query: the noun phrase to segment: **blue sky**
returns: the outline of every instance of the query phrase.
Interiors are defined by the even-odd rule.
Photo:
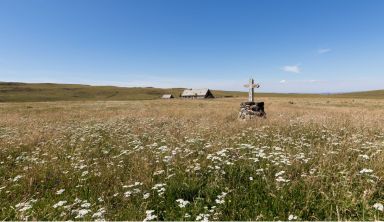
[[[178,87],[209,88],[231,90],[246,90],[243,86],[252,75],[262,86],[258,91],[271,92],[342,92],[384,88],[384,1],[377,0],[239,0],[29,0],[0,0],[0,81],[79,83],[98,85]]]

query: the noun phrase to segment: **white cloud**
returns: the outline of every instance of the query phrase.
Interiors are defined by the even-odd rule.
[[[296,73],[300,73],[301,71],[301,69],[299,65],[295,65],[291,66],[285,66],[281,69],[286,72]]]
[[[319,50],[318,48],[318,52],[317,50],[318,54],[324,54],[329,52],[333,50],[329,48],[320,48]]]
[[[286,84],[286,80],[281,80],[280,83],[284,84],[285,82]]]

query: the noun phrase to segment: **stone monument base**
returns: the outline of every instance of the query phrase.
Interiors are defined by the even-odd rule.
[[[264,102],[242,102],[240,105],[240,109],[239,118],[244,120],[248,119],[252,119],[256,117],[261,117],[266,118],[266,114],[264,110]]]

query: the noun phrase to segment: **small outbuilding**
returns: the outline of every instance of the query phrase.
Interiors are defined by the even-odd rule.
[[[181,98],[200,99],[215,98],[211,91],[208,89],[187,89],[183,91],[181,95]]]
[[[165,99],[172,99],[175,97],[171,94],[165,94],[160,98]]]

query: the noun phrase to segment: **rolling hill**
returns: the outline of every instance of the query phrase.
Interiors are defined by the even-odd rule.
[[[128,100],[144,100],[159,99],[161,95],[170,93],[177,97],[179,97],[184,88],[167,88],[169,89],[146,87],[133,87],[99,86],[95,86],[75,84],[34,83],[0,82],[0,102],[31,102],[54,101],[82,101],[113,100],[119,101]],[[325,95],[315,94],[291,94],[269,93],[258,93],[259,96],[264,97],[318,97],[341,98],[372,98],[377,99],[384,98],[384,90],[378,90],[374,91],[361,92]],[[213,94],[218,98],[229,97],[243,97],[247,96],[247,92],[212,90]]]
[[[330,97],[345,98],[358,98],[375,99],[384,99],[384,90],[373,90],[371,91],[354,92],[348,93],[334,94],[330,95]]]
[[[183,90],[183,88],[173,88],[167,89],[147,87],[146,88],[134,87],[130,88],[126,87],[106,86],[95,86],[75,84],[64,84],[42,83],[24,83],[4,82],[0,82],[0,102],[28,102],[51,101],[82,101],[89,100],[93,101],[100,100],[144,100],[159,99],[162,95],[171,93],[177,98]],[[242,92],[234,92],[213,90],[214,95],[217,97],[226,97],[245,96],[246,94]]]

